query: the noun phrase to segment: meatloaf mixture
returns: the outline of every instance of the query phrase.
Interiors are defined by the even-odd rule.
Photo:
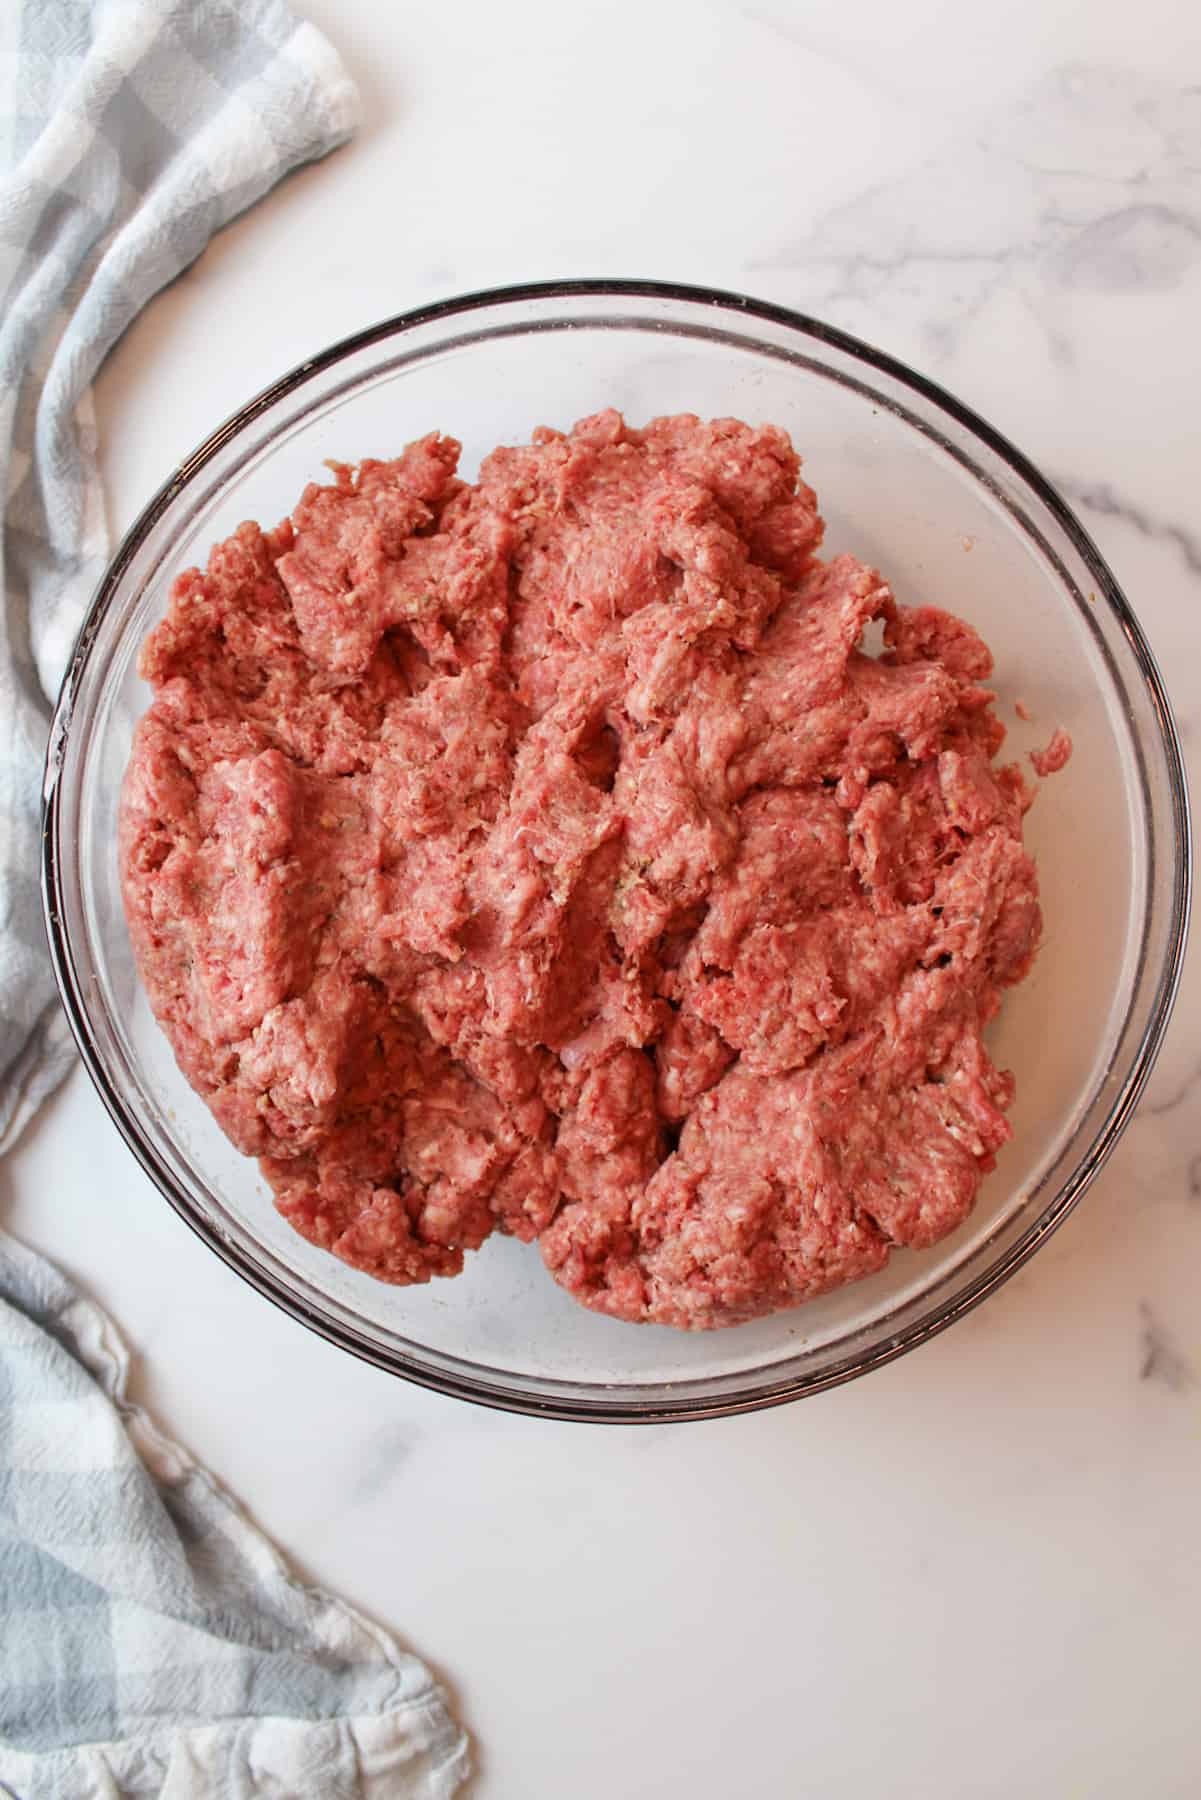
[[[962,1221],[1007,1135],[1013,1078],[993,1065],[981,1036],[1005,989],[1027,972],[1041,931],[1036,874],[1021,838],[1030,792],[1017,766],[999,766],[988,649],[966,622],[928,606],[898,606],[883,577],[848,554],[822,559],[818,506],[783,430],[679,415],[634,430],[610,411],[488,456],[474,485],[457,478],[458,443],[432,434],[391,460],[335,467],[273,531],[248,522],[180,580],[140,662],[155,698],[139,727],[124,787],[120,851],[127,917],[148,996],[184,1072],[235,1145],[260,1161],[281,1212],[307,1239],[386,1282],[453,1275],[494,1230],[537,1241],[550,1274],[585,1305],[625,1320],[711,1328],[791,1306],[881,1268],[894,1246],[928,1247]]]

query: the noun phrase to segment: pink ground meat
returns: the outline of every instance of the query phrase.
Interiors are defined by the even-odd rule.
[[[1061,728],[1057,728],[1044,750],[1030,752],[1030,760],[1037,774],[1042,777],[1061,771],[1069,761],[1072,751],[1072,740],[1068,733]]]
[[[248,523],[181,579],[140,663],[155,697],[138,730],[122,797],[121,866],[130,930],[148,996],[185,1073],[237,1147],[260,1160],[283,1214],[311,1241],[387,1282],[453,1274],[494,1229],[537,1240],[551,1274],[586,1305],[627,1320],[711,1328],[790,1306],[881,1268],[894,1246],[930,1246],[962,1221],[1007,1134],[1013,1079],[993,1066],[980,1033],[1030,965],[1040,934],[1036,873],[1021,841],[1029,791],[1018,769],[995,761],[1004,734],[985,686],[992,658],[969,624],[931,607],[900,608],[880,574],[846,555],[820,560],[821,520],[784,432],[682,415],[632,430],[612,411],[489,456],[474,486],[457,479],[458,444],[430,435],[393,460],[339,468],[272,532]],[[880,655],[862,647],[874,621],[884,633]]]

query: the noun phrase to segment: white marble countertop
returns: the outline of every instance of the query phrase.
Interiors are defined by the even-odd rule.
[[[235,1490],[304,1570],[375,1613],[445,1674],[477,1743],[479,1800],[935,1796],[1182,1800],[1201,1791],[1196,1675],[1201,1644],[1201,987],[1195,955],[1151,1092],[1108,1168],[1059,1235],[1009,1287],[927,1348],[845,1389],[767,1414],[700,1426],[602,1430],[496,1415],[410,1387],[349,1359],[276,1311],[220,1264],[149,1188],[79,1071],[0,1168],[0,1208],[14,1231],[58,1259],[110,1308],[139,1354],[139,1396]],[[650,275],[734,287],[825,315],[936,376],[1011,435],[1077,503],[1126,589],[1165,668],[1199,789],[1201,531],[1197,418],[1201,412],[1201,11],[1185,0],[996,0],[986,9],[939,0],[754,0],[753,5],[553,4],[447,7],[439,0],[302,0],[362,83],[367,119],[355,145],[292,179],[221,238],[135,325],[101,375],[98,400],[114,526],[123,529],[172,463],[250,393],[330,339],[417,302],[507,280],[586,274]]]

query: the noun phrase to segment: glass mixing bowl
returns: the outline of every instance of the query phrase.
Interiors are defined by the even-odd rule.
[[[998,1287],[1060,1223],[1112,1149],[1145,1084],[1167,1021],[1184,949],[1190,866],[1185,774],[1162,682],[1136,620],[1086,531],[1026,458],[958,401],[888,357],[818,322],[737,296],[642,281],[543,284],[465,297],[390,320],[326,350],[252,400],[176,470],[127,535],[99,588],[73,658],[53,726],[46,781],[45,890],[50,937],[62,993],[84,1060],[118,1128],[166,1198],[219,1255],[268,1297],[328,1339],[385,1368],[450,1394],[529,1413],[584,1420],[642,1421],[724,1414],[783,1402],[863,1373],[929,1338]],[[793,1311],[732,1329],[692,1335],[590,1315],[550,1280],[535,1248],[494,1237],[459,1278],[412,1290],[383,1286],[306,1243],[277,1215],[255,1164],[234,1151],[183,1079],[141,993],[124,922],[117,871],[117,799],[135,722],[149,699],[134,670],[139,644],[165,608],[172,579],[246,518],[275,523],[331,459],[386,457],[434,427],[461,438],[468,476],[488,449],[609,406],[638,422],[675,410],[780,424],[792,434],[827,519],[826,545],[880,565],[902,601],[927,601],[964,614],[995,651],[998,706],[1016,756],[1066,727],[1076,747],[1067,769],[1045,785],[1027,821],[1040,872],[1047,931],[1033,975],[1008,997],[990,1038],[995,1059],[1018,1076],[1012,1138],[965,1225],[930,1252],[898,1252],[882,1274]]]

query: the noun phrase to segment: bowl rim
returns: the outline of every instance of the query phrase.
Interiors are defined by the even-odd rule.
[[[1192,886],[1192,851],[1187,778],[1178,732],[1160,671],[1137,618],[1089,532],[1052,483],[1006,436],[944,387],[864,340],[803,312],[725,289],[644,278],[579,277],[482,288],[403,311],[338,340],[273,381],[208,435],[151,497],[122,538],[98,583],[72,651],[52,720],[45,763],[41,871],[42,902],[52,964],[72,1034],[101,1100],[143,1170],[185,1223],[233,1270],[286,1314],[361,1360],[437,1392],[499,1410],[565,1421],[624,1424],[688,1421],[753,1412],[824,1391],[895,1360],[941,1333],[1003,1285],[1067,1217],[1109,1157],[1144,1091],[1165,1033],[1180,982],[1187,940]],[[137,551],[174,501],[217,454],[267,410],[313,378],[370,346],[440,320],[504,306],[572,299],[653,299],[705,307],[783,327],[886,375],[947,415],[996,454],[1042,503],[1069,539],[1122,631],[1155,714],[1167,777],[1174,851],[1165,951],[1148,1018],[1117,1098],[1089,1153],[1022,1237],[953,1296],[872,1347],[848,1355],[818,1371],[704,1398],[640,1400],[634,1387],[629,1406],[531,1393],[518,1386],[479,1385],[449,1369],[423,1366],[318,1313],[235,1246],[183,1196],[110,1079],[91,1032],[60,900],[61,777],[77,692],[95,639]]]

